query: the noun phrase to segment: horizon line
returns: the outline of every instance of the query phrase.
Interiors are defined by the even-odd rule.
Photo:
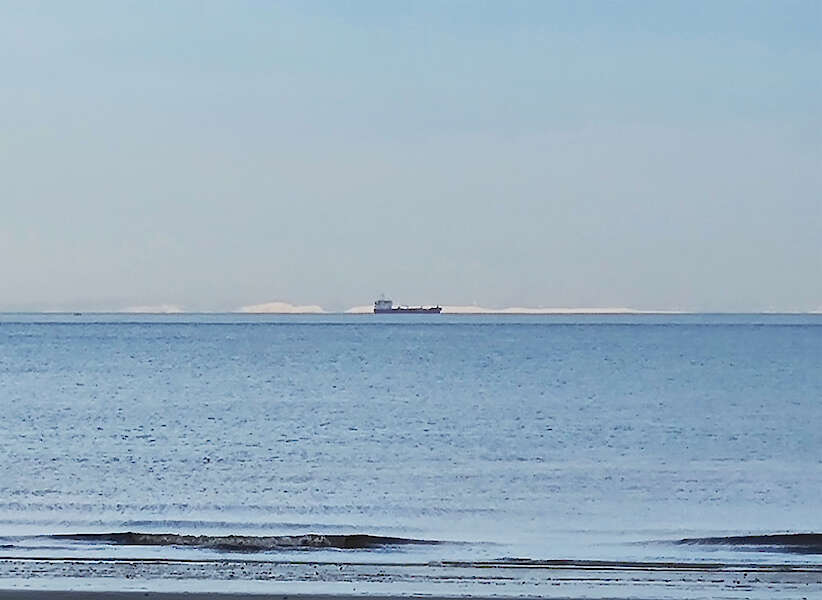
[[[711,310],[707,311],[659,309],[644,310],[636,309],[581,308],[577,309],[497,309],[461,311],[448,311],[443,307],[442,315],[461,316],[564,316],[631,316],[654,315],[813,315],[822,315],[822,310]],[[0,315],[116,315],[149,315],[162,316],[189,315],[248,315],[252,316],[269,315],[283,316],[287,315],[306,316],[366,316],[376,314],[371,311],[353,311],[349,310],[335,311],[279,311],[217,310],[187,310],[165,311],[117,309],[87,310],[57,309],[59,310],[0,310]]]

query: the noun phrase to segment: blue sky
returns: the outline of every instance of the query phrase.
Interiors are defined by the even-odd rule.
[[[382,291],[405,303],[708,310],[813,310],[822,307],[822,25],[820,2],[63,2],[0,2],[0,207],[0,276],[3,280],[0,310],[85,309],[171,304],[195,310],[221,310],[276,300],[339,309],[368,303]]]

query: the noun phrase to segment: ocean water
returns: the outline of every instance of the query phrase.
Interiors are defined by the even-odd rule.
[[[822,544],[816,537],[732,539],[728,536],[822,532],[822,316],[746,315],[528,316],[323,315],[313,316],[189,315],[164,316],[7,314],[0,316],[0,547],[2,557],[216,560],[239,557],[253,561],[424,564],[439,561],[742,561],[746,563],[820,563]]]

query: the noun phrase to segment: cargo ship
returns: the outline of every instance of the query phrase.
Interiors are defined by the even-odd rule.
[[[418,306],[414,307],[410,306],[394,306],[392,300],[382,298],[375,301],[373,312],[376,314],[439,314],[443,309],[439,306],[430,307]]]

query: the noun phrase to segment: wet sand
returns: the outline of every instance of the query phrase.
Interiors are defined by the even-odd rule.
[[[424,597],[428,599],[539,598],[637,600],[712,598],[778,600],[822,597],[822,564],[674,563],[653,563],[590,561],[550,561],[542,562],[409,564],[293,563],[258,563],[242,561],[162,561],[7,559],[0,560],[0,600],[72,600],[86,598],[93,600],[251,600],[267,598],[286,600],[386,600],[395,598]]]

